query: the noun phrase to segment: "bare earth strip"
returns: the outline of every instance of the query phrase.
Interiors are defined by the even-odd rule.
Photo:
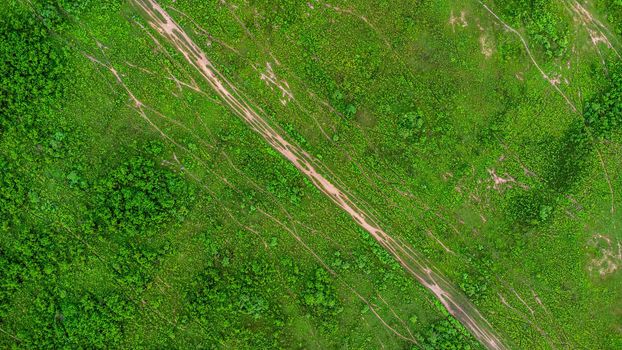
[[[131,0],[145,14],[151,27],[157,31],[175,47],[197,71],[214,90],[228,107],[245,121],[253,130],[259,134],[273,147],[309,178],[315,186],[338,206],[348,213],[358,225],[368,232],[419,282],[435,295],[453,317],[459,320],[487,349],[507,349],[507,347],[498,337],[487,320],[481,314],[454,286],[433,269],[432,265],[409,247],[387,234],[375,221],[372,217],[351,200],[347,195],[316,170],[312,164],[318,164],[317,160],[298,146],[287,141],[260,116],[240,95],[237,90],[212,64],[202,50],[155,0]]]

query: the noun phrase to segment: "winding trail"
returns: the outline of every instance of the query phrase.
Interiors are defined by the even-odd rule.
[[[213,65],[202,50],[155,0],[130,0],[144,14],[150,26],[173,45],[198,72],[227,106],[261,136],[277,151],[288,160],[300,171],[307,176],[312,183],[335,204],[349,214],[356,223],[370,234],[383,247],[392,254],[399,263],[420,283],[435,295],[449,313],[462,323],[487,349],[507,349],[507,347],[496,334],[491,325],[477,309],[448,281],[435,270],[429,262],[408,246],[388,235],[369,214],[358,205],[342,190],[337,187],[315,169],[314,164],[319,164],[318,160],[296,145],[289,142],[264,120],[249,104],[242,95]]]
[[[478,0],[481,6],[486,10],[505,28],[509,31],[517,36],[523,45],[528,56],[532,62],[544,79],[548,81],[551,86],[562,96],[567,104],[571,109],[574,113],[578,113],[578,109],[575,105],[565,93],[561,90],[559,86],[559,82],[544,71],[535,58],[525,38],[516,29],[512,27],[504,21],[487,5],[480,0]]]

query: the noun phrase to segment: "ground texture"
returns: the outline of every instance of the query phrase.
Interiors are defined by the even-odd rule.
[[[0,4],[0,346],[4,348],[208,348],[237,349],[289,348],[312,349],[622,349],[622,63],[622,5],[613,0],[452,1],[132,0],[119,1],[11,0]]]

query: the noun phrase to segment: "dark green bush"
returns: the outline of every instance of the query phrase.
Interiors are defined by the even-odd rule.
[[[100,297],[88,293],[73,300],[69,300],[61,302],[59,313],[57,317],[59,323],[66,333],[65,345],[72,348],[108,349],[120,347],[127,331],[127,321],[132,319],[136,313],[135,307],[121,295],[113,294],[104,297]]]
[[[569,25],[565,19],[560,15],[558,4],[550,0],[505,0],[496,2],[501,9],[502,13],[514,26],[524,26],[530,39],[542,48],[549,58],[562,56],[566,54],[569,43]]]
[[[423,115],[419,110],[414,112],[409,112],[403,115],[398,121],[398,135],[405,141],[410,142],[414,142],[418,141],[423,133],[424,129],[424,120]]]
[[[584,114],[585,123],[591,132],[593,136],[599,139],[609,139],[613,133],[619,131],[622,126],[622,65],[617,63],[610,66],[608,83],[603,92],[598,94],[591,100],[586,103],[584,107]]]
[[[339,314],[342,310],[336,295],[335,290],[331,283],[330,277],[324,269],[318,268],[310,279],[306,283],[306,287],[303,292],[302,297],[304,304],[310,311],[313,315],[323,319],[329,319]]]
[[[0,18],[0,129],[5,129],[16,124],[26,128],[41,118],[40,108],[44,105],[55,105],[59,102],[67,86],[63,82],[67,67],[67,52],[55,43],[48,28],[41,23],[36,16],[26,10],[23,6],[13,5],[11,11],[4,13]]]
[[[156,165],[154,160],[140,156],[136,156],[120,165],[95,185],[95,202],[93,214],[97,229],[104,235],[120,234],[130,237],[148,233],[166,223],[183,219],[194,196],[194,192],[186,181],[178,174]]]
[[[213,344],[228,342],[235,342],[238,348],[276,348],[281,341],[283,322],[284,317],[277,302],[275,291],[279,283],[274,267],[260,257],[249,258],[245,257],[243,261],[236,260],[233,252],[221,248],[217,254],[214,250],[214,255],[208,265],[194,279],[184,291],[188,311],[197,318],[206,328],[206,337]]]
[[[469,334],[459,322],[450,316],[445,317],[447,318],[438,321],[429,326],[428,329],[417,336],[419,343],[417,347],[422,350],[469,350],[482,349],[481,345]]]
[[[0,155],[0,186],[0,233],[4,233],[19,220],[19,217],[25,205],[27,198],[27,185],[25,184],[24,177],[19,174],[16,170],[13,163]]]
[[[567,193],[584,175],[593,150],[593,143],[588,131],[584,125],[578,120],[570,125],[559,139],[550,147],[548,167],[543,177],[550,190],[555,193],[562,194]]]

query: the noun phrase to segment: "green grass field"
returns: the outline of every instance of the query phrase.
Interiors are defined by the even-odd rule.
[[[337,0],[6,0],[0,4],[0,345],[1,349],[269,349],[622,349],[622,4],[613,0],[475,0],[471,1]],[[303,150],[313,169],[353,204],[351,212],[285,154]],[[293,148],[282,150],[248,121],[257,116]],[[167,33],[165,16],[149,17],[156,5],[178,24],[191,48]],[[191,59],[196,55],[209,60],[213,78]],[[238,109],[209,79],[224,81]],[[383,230],[379,238],[360,220],[361,216]]]

